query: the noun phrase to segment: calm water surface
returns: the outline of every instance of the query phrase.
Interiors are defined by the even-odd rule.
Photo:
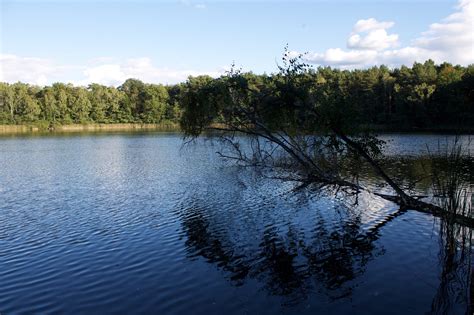
[[[468,313],[471,257],[460,257],[456,248],[447,249],[439,220],[428,215],[412,211],[401,213],[391,203],[363,195],[357,207],[348,202],[305,191],[291,194],[291,185],[263,178],[251,169],[243,169],[223,161],[216,156],[217,146],[206,142],[183,148],[180,134],[130,134],[0,138],[0,314],[44,314],[53,313],[84,314],[128,313],[155,314],[414,314],[436,313],[463,314]],[[440,136],[390,135],[389,155],[421,155],[426,143],[436,146]]]

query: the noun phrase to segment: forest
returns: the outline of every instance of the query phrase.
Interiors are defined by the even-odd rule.
[[[363,119],[362,123],[374,129],[388,130],[451,129],[472,128],[474,120],[474,64],[466,67],[444,63],[437,65],[431,59],[423,63],[414,63],[412,67],[403,66],[392,69],[385,66],[378,66],[360,70],[343,70],[326,67],[311,69],[306,74],[312,82],[312,89],[321,95],[336,94],[341,98],[349,101]],[[57,125],[102,123],[150,123],[179,122],[186,98],[194,92],[212,85],[225,77],[213,78],[207,76],[189,77],[186,82],[173,85],[149,84],[136,79],[129,79],[117,88],[98,84],[91,84],[87,87],[58,83],[43,87],[22,83],[0,83],[0,124],[33,124],[46,127]],[[256,74],[248,72],[240,74],[250,89],[261,89],[265,86],[275,84],[276,74]],[[219,123],[219,117],[213,117],[214,121]]]

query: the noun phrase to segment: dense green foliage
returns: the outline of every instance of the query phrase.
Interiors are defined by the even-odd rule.
[[[313,128],[319,128],[327,122],[316,121],[312,115],[311,106],[317,107],[320,117],[330,118],[331,122],[346,126],[366,126],[370,128],[379,127],[396,130],[424,128],[429,129],[447,128],[445,129],[474,128],[474,64],[467,67],[456,66],[446,63],[439,65],[430,60],[423,63],[415,63],[411,68],[404,66],[394,69],[390,69],[384,66],[374,67],[364,70],[342,70],[327,68],[310,69],[305,65],[299,64],[295,58],[295,64],[281,67],[278,73],[270,75],[255,75],[251,73],[236,73],[213,80],[205,77],[189,79],[183,90],[185,95],[181,102],[184,109],[182,125],[190,133],[199,133],[199,128],[207,125],[210,121],[234,124],[238,121],[243,122],[255,120],[247,114],[253,111],[266,126],[273,130],[281,130],[283,126],[289,132],[289,125],[294,125],[297,130],[311,132]],[[291,62],[285,56],[283,61]]]
[[[429,60],[424,63],[415,63],[411,68],[405,66],[395,69],[390,69],[384,66],[374,67],[364,70],[340,70],[326,67],[306,72],[305,89],[310,89],[312,97],[317,97],[321,102],[334,103],[334,109],[351,119],[357,116],[363,124],[399,129],[446,127],[450,128],[463,126],[472,128],[474,120],[474,66],[462,67],[445,63],[438,65]],[[222,97],[220,82],[229,79],[227,75],[216,79],[206,76],[192,77],[185,83],[167,86],[152,84],[147,84],[135,79],[130,79],[117,88],[94,84],[84,87],[78,87],[68,84],[56,83],[51,86],[41,87],[20,83],[0,83],[0,124],[18,124],[43,122],[47,124],[92,123],[157,123],[165,121],[179,121],[184,107],[191,103],[202,105],[195,107],[201,112],[194,115],[188,115],[185,119],[205,120],[196,125],[201,125],[222,120],[212,107],[213,102],[209,102],[210,98]],[[240,84],[252,91],[274,91],[273,86],[285,84],[284,74],[258,75],[251,73],[244,73],[239,75]],[[276,109],[265,112],[268,116],[285,114]],[[281,99],[287,97],[284,89],[279,89],[283,94],[272,96]],[[187,122],[195,126],[197,122]]]
[[[159,123],[165,121],[172,121],[176,122],[179,118],[180,112],[177,103],[176,90],[179,90],[179,84],[173,87],[153,84],[147,84],[135,79],[129,79],[117,88],[96,84],[92,84],[87,87],[76,87],[70,84],[56,83],[51,86],[41,87],[20,83],[11,84],[5,83],[0,83],[0,123],[7,124],[18,124],[42,122],[47,124],[98,123]]]

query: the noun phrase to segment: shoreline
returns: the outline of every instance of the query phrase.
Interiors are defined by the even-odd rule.
[[[43,126],[32,124],[10,125],[4,124],[0,124],[0,136],[7,135],[24,135],[33,134],[37,135],[46,134],[68,134],[88,132],[98,133],[119,132],[141,132],[145,131],[168,132],[182,132],[178,123],[167,122],[165,123],[152,124],[148,123],[125,123],[77,124],[57,125],[52,128],[46,128]],[[376,134],[406,133],[421,134],[425,133],[440,134],[474,134],[474,128],[468,128],[464,127],[458,128],[454,128],[451,126],[447,126],[432,128],[395,128],[388,126],[384,127],[380,126],[374,126],[367,128],[372,132]]]
[[[95,132],[118,132],[122,131],[126,132],[143,131],[154,131],[175,132],[179,132],[180,130],[179,124],[175,123],[146,124],[144,123],[113,123],[111,124],[78,124],[58,125],[53,128],[43,128],[33,124],[29,125],[4,125],[0,124],[0,135],[45,134],[68,133]]]

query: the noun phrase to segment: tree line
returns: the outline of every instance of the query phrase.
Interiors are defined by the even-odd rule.
[[[327,99],[327,95],[335,95],[352,103],[363,123],[369,126],[396,129],[432,128],[443,127],[450,128],[462,126],[472,128],[474,120],[474,64],[466,67],[444,63],[437,65],[431,59],[423,63],[414,63],[412,67],[402,66],[393,70],[383,65],[362,70],[343,70],[324,67],[309,70],[305,74],[312,83],[311,89],[323,98]],[[198,95],[194,92],[214,86],[221,80],[225,80],[225,76],[214,78],[207,76],[190,77],[186,82],[173,85],[148,84],[136,79],[128,79],[118,88],[95,84],[84,87],[70,84],[58,83],[42,87],[19,82],[14,84],[0,83],[0,124],[44,123],[49,124],[96,123],[145,123],[178,122],[186,102],[200,100],[190,100],[189,95]],[[265,74],[259,75],[249,72],[241,75],[250,89],[261,89],[275,84],[277,74]],[[217,97],[217,91],[215,95],[207,93],[205,97]],[[213,117],[217,123],[220,117]]]
[[[75,86],[71,84],[55,83],[50,86],[41,87],[20,82],[12,84],[0,83],[0,123],[7,124],[41,123],[54,124],[95,123],[158,123],[166,121],[172,121],[176,122],[179,118],[180,109],[177,101],[179,92],[179,85],[171,86],[166,86],[159,84],[148,84],[136,79],[128,79],[118,88],[95,84],[91,84],[87,87]]]

